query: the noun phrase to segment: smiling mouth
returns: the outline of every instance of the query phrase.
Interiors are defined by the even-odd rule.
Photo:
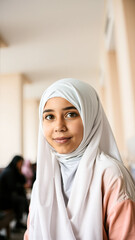
[[[55,138],[53,139],[55,142],[63,144],[63,143],[67,143],[71,138],[72,137],[65,138],[67,137],[62,137],[60,138]]]

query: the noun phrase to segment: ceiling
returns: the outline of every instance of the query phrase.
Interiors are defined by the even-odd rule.
[[[66,77],[72,77],[87,81],[94,85],[99,77],[101,62],[100,56],[101,48],[101,42],[103,31],[104,0],[59,0],[55,1],[49,0],[0,0],[0,34],[8,44],[8,48],[1,48],[0,53],[0,74],[11,73],[21,73],[26,75],[26,77],[32,81],[31,86],[26,86],[26,92],[29,92],[31,88],[35,89],[42,88],[55,81],[58,79]]]

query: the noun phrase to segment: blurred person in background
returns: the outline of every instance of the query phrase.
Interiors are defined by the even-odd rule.
[[[31,188],[32,186],[33,179],[33,175],[34,173],[33,172],[32,165],[30,161],[31,160],[24,160],[23,163],[21,171],[24,176],[25,176],[26,180],[25,188],[26,187],[27,188]]]
[[[33,186],[33,185],[36,179],[36,171],[37,163],[36,162],[32,164],[33,175],[32,184],[32,188]]]
[[[22,165],[24,160],[22,156],[19,155],[15,155],[7,167],[1,172],[0,177],[0,209],[3,210],[9,209],[13,209],[15,213],[16,223],[15,228],[17,229],[21,228],[25,228],[24,224],[22,224],[21,219],[22,221],[22,216],[24,212],[28,213],[28,202],[26,196],[25,189],[24,185],[25,186],[26,181],[25,177],[21,172]]]

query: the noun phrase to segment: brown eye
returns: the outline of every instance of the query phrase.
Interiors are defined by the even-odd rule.
[[[79,115],[75,112],[70,112],[66,114],[66,118],[73,118],[78,116]]]
[[[44,119],[49,120],[53,120],[54,119],[54,115],[50,114],[48,116],[47,114],[44,118]]]

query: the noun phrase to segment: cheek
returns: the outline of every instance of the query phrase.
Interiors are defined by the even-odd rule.
[[[82,121],[79,121],[75,123],[72,129],[74,133],[78,136],[78,140],[82,140],[83,138],[83,126]]]
[[[47,124],[43,124],[43,130],[44,136],[47,140],[48,138],[49,137],[51,133],[51,129],[50,128]]]

